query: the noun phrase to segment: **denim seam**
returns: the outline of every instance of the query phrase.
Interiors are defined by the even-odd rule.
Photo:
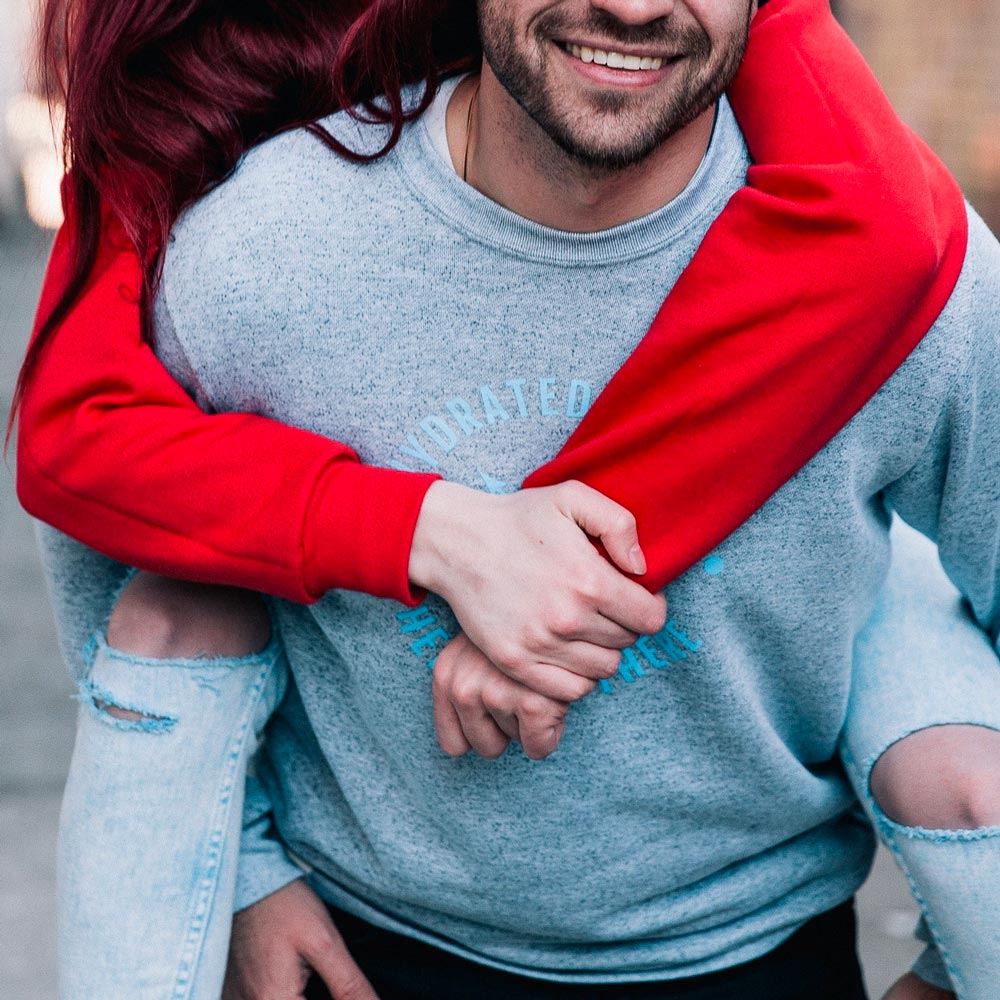
[[[964,983],[943,941],[937,925],[926,903],[896,842],[893,826],[904,828],[890,820],[880,808],[870,789],[871,773],[877,761],[891,746],[910,735],[929,727],[920,726],[892,741],[880,750],[871,754],[860,771],[862,779],[860,785],[883,842],[892,853],[909,886],[912,895],[918,905],[951,980],[958,1000],[964,1000]],[[846,763],[857,771],[859,767],[845,746],[841,746],[841,753]]]
[[[240,727],[231,741],[221,780],[221,786],[193,906],[187,932],[181,947],[177,975],[172,993],[172,1000],[187,1000],[203,945],[208,916],[211,912],[218,883],[218,871],[222,853],[223,831],[227,823],[232,803],[235,775],[246,745],[247,735],[277,659],[275,655],[263,663],[255,682]],[[276,639],[269,646],[276,645]]]

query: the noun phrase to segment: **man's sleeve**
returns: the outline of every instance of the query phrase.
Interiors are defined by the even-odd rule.
[[[981,221],[973,217],[966,271],[947,310],[945,334],[958,346],[950,355],[956,362],[954,371],[941,373],[951,381],[948,398],[917,463],[885,491],[886,501],[909,523],[936,542],[944,569],[968,602],[974,617],[996,646],[1000,630],[1000,246]]]
[[[233,910],[237,912],[250,906],[304,875],[304,871],[291,861],[275,832],[271,802],[258,777],[250,775],[247,779],[242,831]]]

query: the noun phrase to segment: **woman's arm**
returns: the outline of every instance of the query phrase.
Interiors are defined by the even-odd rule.
[[[331,588],[349,588],[414,604],[408,569],[413,532],[428,488],[439,477],[364,466],[350,447],[253,414],[205,414],[169,375],[140,336],[139,260],[113,222],[105,226],[98,259],[88,287],[46,347],[39,370],[27,385],[19,418],[17,488],[22,505],[30,513],[99,550],[130,565],[185,578],[243,586],[300,601],[314,601]],[[44,316],[61,289],[69,254],[65,228],[56,237],[38,311]]]
[[[624,576],[597,553],[587,537],[599,538],[617,566],[629,573],[645,570],[633,520],[625,509],[577,483],[495,497],[450,482],[435,486],[436,476],[364,466],[350,447],[249,413],[204,414],[139,338],[138,260],[115,223],[108,222],[90,283],[47,347],[23,397],[18,444],[18,493],[27,511],[106,555],[146,570],[197,581],[241,586],[307,602],[336,587],[417,604],[412,585],[431,589],[449,600],[461,625],[504,672],[549,696],[572,701],[617,669],[618,650],[663,626],[664,602]],[[67,255],[66,233],[58,234],[39,309],[43,315],[59,290]],[[538,539],[563,539],[557,558],[540,559]]]

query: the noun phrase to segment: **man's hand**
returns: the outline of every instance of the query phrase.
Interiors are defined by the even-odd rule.
[[[541,695],[568,703],[588,693],[596,680],[610,678],[618,669],[620,650],[634,643],[639,635],[656,634],[665,623],[666,602],[622,574],[646,572],[632,513],[578,481],[506,495],[492,495],[447,482],[437,482],[428,490],[415,530],[409,568],[411,581],[446,598],[467,636],[504,674]],[[600,539],[614,566],[601,556],[590,539]]]
[[[957,1000],[954,993],[942,990],[927,983],[912,973],[908,973],[899,980],[889,991],[882,1000]]]
[[[460,756],[473,749],[482,756],[492,759],[500,756],[512,740],[520,743],[529,759],[543,759],[555,750],[564,731],[569,704],[545,697],[512,680],[500,671],[464,634],[460,634],[445,647],[436,659],[433,674],[434,719],[440,745],[450,756]]]
[[[372,987],[350,955],[326,908],[303,879],[293,882],[234,916],[228,967],[223,992],[223,1000],[294,1000],[302,997],[312,969],[321,977],[334,1000],[378,1000]]]

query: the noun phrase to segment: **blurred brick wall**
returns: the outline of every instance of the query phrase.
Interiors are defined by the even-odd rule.
[[[839,18],[866,57],[903,118],[933,147],[960,181],[969,198],[995,231],[1000,234],[1000,0],[840,0],[834,5]]]

